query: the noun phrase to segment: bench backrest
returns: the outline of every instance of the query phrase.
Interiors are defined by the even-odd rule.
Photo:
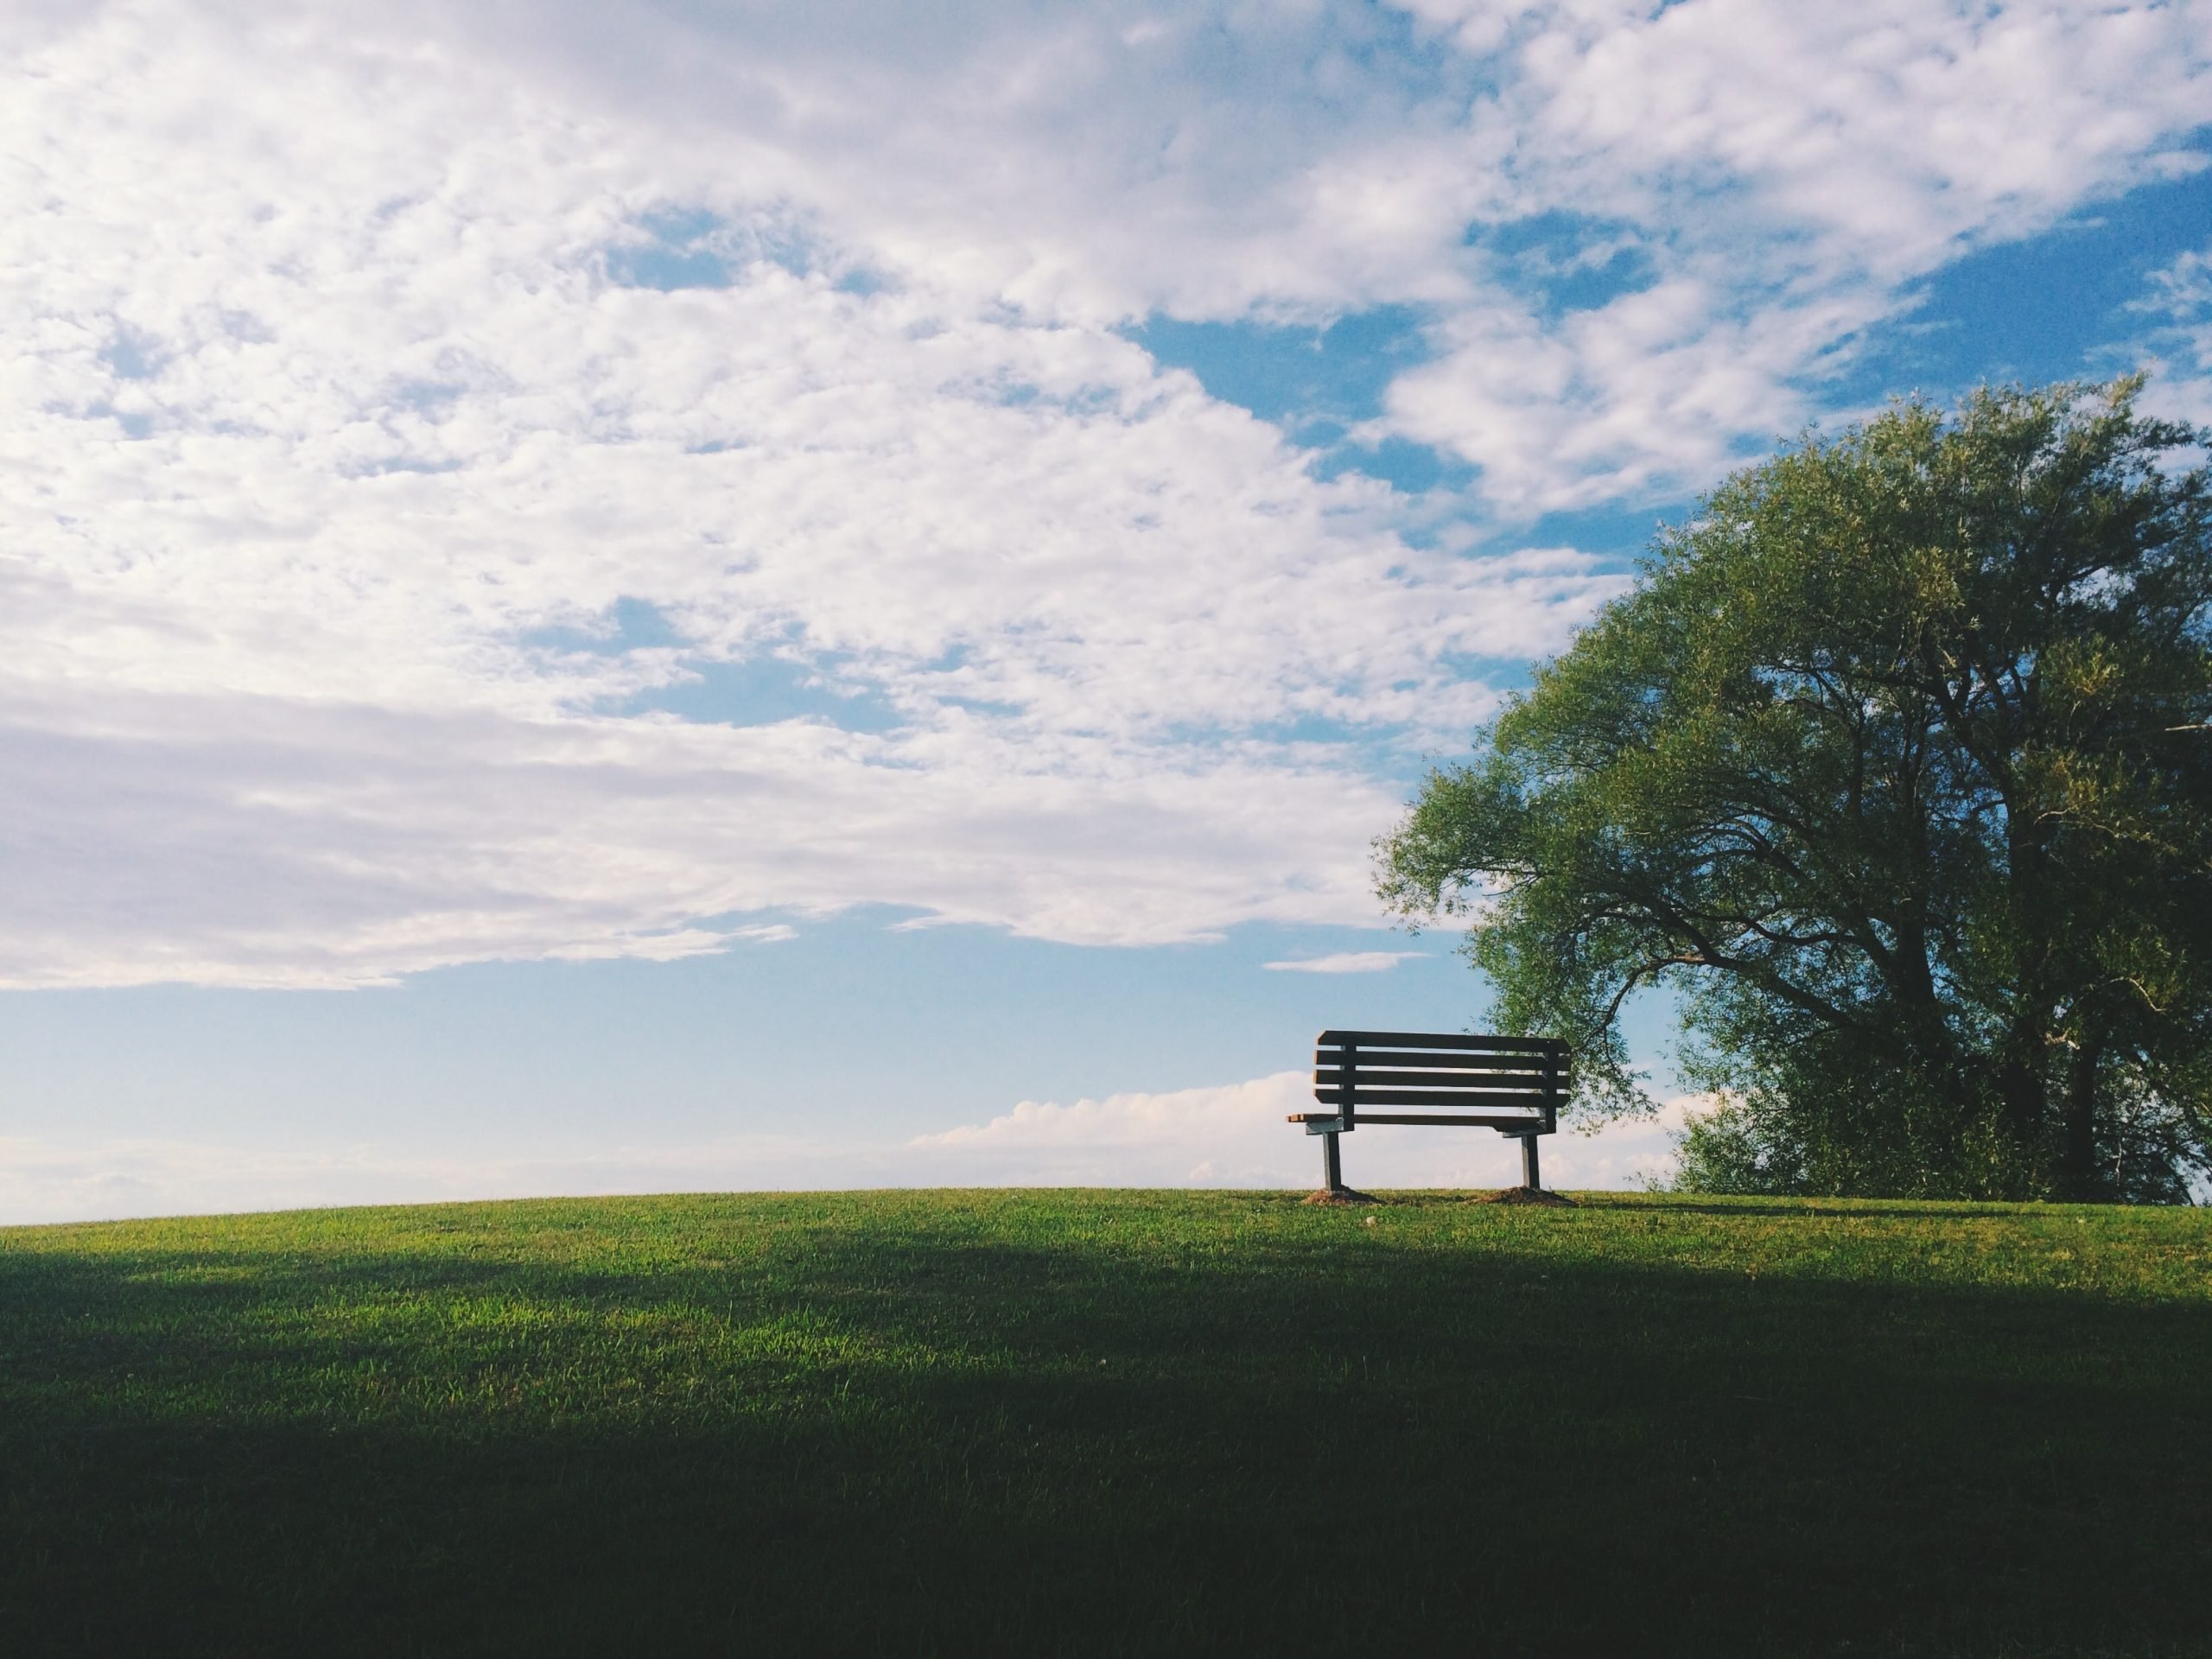
[[[1526,1116],[1531,1127],[1548,1133],[1555,1128],[1557,1109],[1571,1088],[1567,1046],[1556,1039],[1507,1036],[1328,1030],[1316,1039],[1315,1098],[1339,1110],[1347,1128],[1369,1109],[1402,1106],[1442,1109],[1436,1116],[1412,1119],[1391,1113],[1396,1122],[1451,1122],[1463,1116],[1491,1118]]]

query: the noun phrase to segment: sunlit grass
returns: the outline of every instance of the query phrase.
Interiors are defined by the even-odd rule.
[[[646,1650],[656,1646],[1102,1652],[1246,1647],[1599,1651],[2205,1652],[2212,1528],[2212,1229],[2204,1212],[1593,1197],[1573,1211],[1516,1210],[1415,1195],[1373,1211],[1308,1209],[1280,1194],[986,1192],[548,1201],[0,1230],[0,1650]]]

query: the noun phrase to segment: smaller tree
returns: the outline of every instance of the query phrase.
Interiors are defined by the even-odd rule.
[[[1400,827],[1377,842],[1379,892],[1408,920],[1463,913],[1504,1029],[1563,1036],[1578,1049],[1579,1109],[1602,1114],[1648,1109],[1619,1033],[1622,1005],[1643,987],[1672,990],[1683,1014],[1685,1070],[1728,1103],[1691,1130],[1681,1150],[1684,1183],[1723,1190],[2180,1199],[2207,1166],[2212,1082],[2212,607],[2211,474],[2184,464],[2203,435],[2137,414],[2133,378],[2107,386],[1982,391],[1951,416],[1915,401],[1832,439],[1813,437],[1727,481],[1687,526],[1662,531],[1637,582],[1479,735],[1475,763],[1433,772]]]

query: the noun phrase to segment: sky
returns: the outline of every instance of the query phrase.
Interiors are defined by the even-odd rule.
[[[1904,396],[2144,370],[2153,410],[2212,422],[2212,5],[1753,0],[879,5],[655,0],[315,4],[12,0],[0,20],[0,1223],[534,1193],[944,1184],[1313,1185],[1319,1154],[1294,1127],[1318,1029],[1478,1027],[1484,999],[1451,932],[1394,931],[1371,892],[1370,844],[1530,671],[1630,581],[1638,550],[1732,469]],[[1662,1116],[1546,1146],[1555,1185],[1624,1185],[1662,1174],[1681,1121],[1662,1007],[1632,1019]],[[1344,1150],[1355,1185],[1501,1185],[1518,1154],[1492,1135],[1370,1128]]]

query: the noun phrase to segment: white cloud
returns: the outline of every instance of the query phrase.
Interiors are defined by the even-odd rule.
[[[672,188],[642,136],[594,127],[513,88],[509,66],[432,52],[396,57],[300,28],[248,40],[197,19],[156,60],[139,13],[118,10],[51,46],[10,133],[17,213],[1,225],[16,414],[0,442],[7,473],[0,734],[35,798],[10,829],[0,982],[342,984],[484,956],[671,954],[716,944],[700,917],[887,902],[1063,939],[1124,943],[1199,937],[1242,920],[1368,921],[1360,849],[1396,808],[1396,787],[1344,777],[1349,749],[1271,734],[1315,719],[1402,747],[1457,740],[1492,700],[1454,661],[1554,642],[1615,583],[1570,551],[1534,550],[1472,563],[1400,540],[1389,491],[1357,478],[1319,483],[1276,433],[1098,329],[1020,319],[918,266],[873,296],[839,289],[849,257],[820,238],[808,275],[757,261],[724,289],[661,294],[610,283],[604,258]],[[628,700],[718,662],[778,663],[887,702],[902,723],[875,736],[807,721],[740,729],[619,712]],[[629,652],[563,648],[548,630],[589,632],[625,597],[657,607],[677,643]],[[811,232],[816,214],[768,208],[751,246]],[[742,200],[694,172],[687,188],[738,216]]]
[[[2085,204],[2203,163],[2182,141],[2212,116],[2212,35],[2192,7],[1937,4],[1910,0],[1843,8],[1713,0],[1663,7],[1573,3],[1511,13],[1480,0],[1418,0],[1409,9],[1502,67],[1498,94],[1470,117],[1474,132],[1494,122],[1513,134],[1510,200],[1491,219],[1560,208],[1626,228],[1593,232],[1634,247],[1651,264],[1651,285],[1594,309],[1557,315],[1511,295],[1508,269],[1490,267],[1508,291],[1479,290],[1440,327],[1445,354],[1395,385],[1384,427],[1452,449],[1485,467],[1485,492],[1505,508],[1529,512],[1621,498],[1655,501],[1707,484],[1754,446],[1787,436],[1822,410],[1821,385],[1867,328],[1910,309],[1910,283],[1974,246],[2037,233]]]
[[[1959,246],[2027,230],[2166,167],[2173,135],[2206,117],[2205,42],[2186,9],[1885,7],[1871,15],[1703,0],[1670,8],[1421,9],[1455,51],[1406,53],[1380,10],[1174,6],[889,14],[880,8],[143,4],[16,10],[0,149],[0,748],[26,804],[0,826],[0,983],[349,983],[483,957],[709,950],[787,916],[880,900],[1062,939],[1127,943],[1200,937],[1246,919],[1370,922],[1363,849],[1395,811],[1411,755],[1457,744],[1496,702],[1485,664],[1553,651],[1618,582],[1576,552],[1459,531],[1371,480],[1319,477],[1305,453],[1110,331],[1137,315],[1315,319],[1388,301],[1425,307],[1438,356],[1394,386],[1371,435],[1408,434],[1478,463],[1478,512],[1510,515],[1683,488],[1806,413],[1810,369]],[[1651,261],[1651,285],[1586,312],[1548,310],[1465,229],[1570,207]],[[892,730],[842,732],[821,716],[734,729],[639,711],[700,671],[734,665],[818,680],[828,706],[887,709]],[[658,236],[697,241],[730,283],[662,294],[614,280]],[[652,606],[671,639],[625,651],[606,623],[620,600]]]
[[[1305,1189],[1318,1184],[1319,1156],[1313,1140],[1285,1118],[1313,1106],[1308,1077],[1287,1072],[1241,1083],[1163,1093],[1127,1093],[1066,1103],[1025,1102],[990,1119],[899,1142],[817,1141],[798,1136],[750,1135],[684,1144],[537,1145],[526,1153],[458,1147],[435,1153],[369,1144],[332,1147],[220,1144],[182,1139],[85,1142],[0,1137],[0,1225],[305,1207],[540,1196],[716,1191],[816,1191],[887,1186],[1061,1185]],[[1345,1139],[1342,1153],[1347,1181],[1364,1188],[1483,1190],[1518,1183],[1519,1147],[1493,1134],[1368,1126]],[[1542,1177],[1554,1188],[1630,1189],[1671,1166],[1671,1136],[1698,1103],[1686,1097],[1652,1122],[1613,1123],[1591,1136],[1563,1132],[1542,1142]]]
[[[2151,273],[2144,293],[2128,308],[2149,320],[2145,333],[2123,347],[2126,365],[2148,365],[2156,372],[2145,395],[2145,406],[2164,416],[2212,426],[2212,246],[2185,252],[2164,267]]]
[[[1313,958],[1275,961],[1264,963],[1263,967],[1271,970],[1333,975],[1376,973],[1391,970],[1401,961],[1420,957],[1427,953],[1414,951],[1357,951],[1333,953]]]
[[[693,919],[780,907],[819,913],[860,902],[923,906],[941,918],[1099,944],[1143,944],[1249,919],[1316,924],[1362,912],[1364,872],[1337,856],[1395,808],[1389,792],[1322,770],[1228,754],[1200,765],[1143,764],[1111,743],[1063,740],[1047,772],[1002,740],[884,739],[800,721],[757,728],[583,719],[532,721],[493,713],[395,715],[360,706],[143,694],[54,708],[0,728],[0,767],[22,791],[0,837],[12,864],[41,875],[0,893],[0,983],[99,985],[169,979],[238,985],[347,984],[480,957],[671,952],[714,946]]]
[[[984,1122],[917,1138],[912,1147],[938,1157],[953,1156],[977,1183],[1293,1187],[1317,1185],[1319,1154],[1314,1138],[1287,1121],[1292,1114],[1314,1109],[1310,1075],[1287,1071],[1238,1084],[1161,1093],[1127,1093],[1066,1103],[1026,1102]],[[1344,1138],[1341,1153],[1348,1184],[1380,1188],[1487,1188],[1518,1183],[1520,1147],[1489,1130],[1458,1131],[1370,1124]],[[1657,1119],[1607,1123],[1591,1134],[1563,1132],[1542,1141],[1542,1179],[1552,1187],[1632,1188],[1671,1167],[1671,1139],[1696,1101],[1669,1102]]]
[[[1883,307],[1870,293],[1832,296],[1736,315],[1737,297],[1703,281],[1678,277],[1548,327],[1516,308],[1470,308],[1440,332],[1446,352],[1393,384],[1388,416],[1368,425],[1373,435],[1392,430],[1461,454],[1483,466],[1484,494],[1502,509],[1530,512],[1592,505],[1621,498],[1652,501],[1710,481],[1738,461],[1735,448],[1747,434],[1777,442],[1802,423],[1814,404],[1792,378],[1835,341],[1876,320]]]

